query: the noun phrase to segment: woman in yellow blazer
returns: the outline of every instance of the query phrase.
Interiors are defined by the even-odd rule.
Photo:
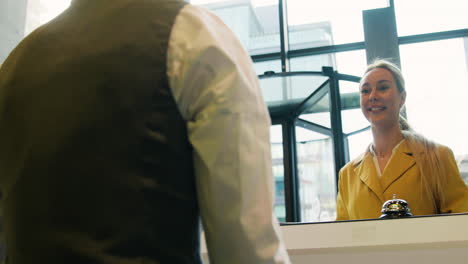
[[[364,153],[359,157],[345,165],[340,172],[339,187],[337,201],[337,220],[378,218],[381,214],[381,207],[384,202],[393,198],[393,195],[408,202],[414,215],[425,215],[443,213],[468,212],[468,188],[462,180],[452,152],[449,148],[433,142],[425,138],[411,129],[404,118],[400,116],[400,110],[404,104],[406,97],[404,80],[398,67],[387,61],[379,60],[369,66],[360,82],[361,108],[364,115],[371,124],[373,141]]]

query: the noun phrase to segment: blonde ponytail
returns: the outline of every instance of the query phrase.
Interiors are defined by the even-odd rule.
[[[421,176],[421,182],[422,190],[421,197],[423,201],[427,199],[432,204],[435,213],[441,213],[441,208],[445,202],[445,195],[444,190],[447,183],[446,180],[446,169],[441,158],[438,144],[428,139],[412,130],[402,130],[403,134],[410,150],[413,152],[413,156],[419,168]]]
[[[405,118],[401,115],[400,114],[399,120],[400,130],[405,131],[413,131],[411,127]]]

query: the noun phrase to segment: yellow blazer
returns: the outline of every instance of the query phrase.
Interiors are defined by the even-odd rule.
[[[436,213],[433,208],[431,202],[423,199],[421,181],[421,176],[419,168],[415,161],[413,154],[404,141],[396,150],[380,177],[378,175],[374,164],[372,155],[367,151],[359,157],[345,165],[340,171],[338,196],[337,197],[337,220],[345,220],[378,218],[381,214],[381,208],[383,203],[388,200],[393,198],[393,194],[397,194],[397,198],[406,200],[409,204],[413,215],[427,215]],[[447,184],[445,190],[446,200],[445,204],[440,206],[442,213],[447,213],[468,212],[468,188],[463,181],[461,177],[452,151],[447,147],[438,145],[437,151],[439,151],[442,162],[446,167],[447,175]]]

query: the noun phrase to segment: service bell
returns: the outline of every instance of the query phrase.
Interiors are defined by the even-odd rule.
[[[387,219],[392,219],[409,217],[413,216],[410,209],[409,205],[406,201],[401,199],[397,199],[395,194],[394,194],[392,199],[387,201],[382,205],[382,209],[381,211],[382,215],[378,218]]]

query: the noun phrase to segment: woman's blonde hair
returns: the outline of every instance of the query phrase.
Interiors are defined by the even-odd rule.
[[[446,184],[446,170],[444,165],[442,162],[438,148],[438,144],[430,140],[413,130],[405,118],[404,118],[400,112],[399,124],[404,137],[406,140],[408,146],[412,152],[421,174],[422,198],[427,198],[432,203],[435,213],[440,213],[441,208],[445,202],[444,188]],[[390,61],[383,59],[377,59],[366,68],[365,74],[374,69],[379,68],[386,69],[391,73],[395,80],[397,88],[400,93],[406,92],[405,83],[402,73],[399,67]]]

